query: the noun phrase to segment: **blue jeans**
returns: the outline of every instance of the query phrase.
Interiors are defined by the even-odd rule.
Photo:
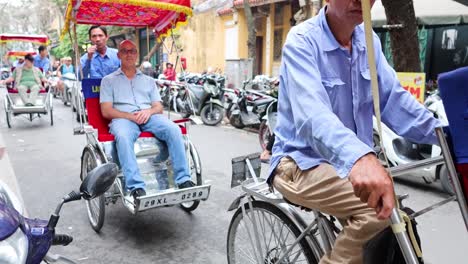
[[[146,124],[139,125],[134,122],[127,119],[120,119],[122,118],[113,119],[110,125],[110,131],[115,137],[118,158],[125,178],[127,189],[131,191],[138,188],[145,188],[145,184],[140,174],[134,150],[134,145],[141,131],[150,132],[155,135],[158,139],[166,142],[172,162],[173,170],[175,178],[175,183],[178,185],[191,179],[188,166],[183,139],[179,126],[174,123],[161,114],[151,115],[151,117]]]

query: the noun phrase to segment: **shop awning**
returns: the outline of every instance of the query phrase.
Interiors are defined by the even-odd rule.
[[[468,2],[468,0],[413,0],[416,17],[419,25],[448,25],[468,23],[468,6],[464,5],[458,2]],[[381,27],[387,24],[386,19],[385,10],[382,4],[381,0],[377,0],[372,9],[372,19],[374,27]]]

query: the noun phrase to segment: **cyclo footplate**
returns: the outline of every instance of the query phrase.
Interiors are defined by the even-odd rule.
[[[204,200],[208,199],[211,185],[203,185],[189,188],[168,190],[161,192],[147,195],[139,198],[140,201],[138,211],[144,211],[153,208],[164,206],[172,205],[199,200]]]

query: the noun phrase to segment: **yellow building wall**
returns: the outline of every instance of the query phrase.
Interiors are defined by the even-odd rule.
[[[239,37],[238,41],[239,51],[239,58],[242,59],[248,58],[248,46],[247,48],[248,33],[247,20],[243,9],[238,9],[237,12],[237,23],[239,27]]]
[[[225,45],[224,26],[224,18],[216,15],[216,12],[212,11],[196,15],[190,18],[188,25],[182,27],[179,31],[180,38],[175,42],[178,43],[182,49],[180,56],[187,58],[187,71],[192,72],[203,72],[209,67],[224,69],[224,49]],[[170,51],[172,44],[172,40],[170,37],[166,39],[165,44],[164,53],[168,53],[170,62],[174,63],[176,60],[177,54],[174,49],[170,55]],[[177,67],[177,72],[179,72],[181,68]]]
[[[182,46],[183,50],[181,56],[187,58],[187,70],[191,72],[203,72],[209,67],[218,68],[224,71],[225,65],[226,29],[234,27],[238,27],[238,59],[244,59],[248,58],[248,49],[247,44],[248,32],[247,23],[243,9],[239,8],[231,14],[219,16],[214,10],[191,17],[188,25],[179,30],[180,34],[180,38],[177,42]],[[291,26],[289,21],[292,17],[291,10],[292,6],[287,4],[283,6],[282,18],[283,26],[275,26],[274,22],[275,16],[275,4],[270,4],[270,12],[268,16],[262,18],[262,29],[257,32],[257,36],[263,37],[263,41],[262,72],[258,74],[276,75],[279,72],[280,60],[274,61],[274,34],[275,28],[281,27],[283,29],[282,38],[282,44],[283,46]],[[177,54],[174,50],[169,56],[169,62],[175,62]],[[165,46],[170,49],[172,43],[170,37],[166,41]],[[170,53],[166,48],[163,53]]]

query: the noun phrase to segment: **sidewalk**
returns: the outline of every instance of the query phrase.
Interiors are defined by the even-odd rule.
[[[0,180],[4,183],[15,193],[17,197],[24,206],[24,203],[18,183],[11,163],[9,158],[8,151],[1,133],[0,134]],[[2,155],[3,152],[3,157]]]

